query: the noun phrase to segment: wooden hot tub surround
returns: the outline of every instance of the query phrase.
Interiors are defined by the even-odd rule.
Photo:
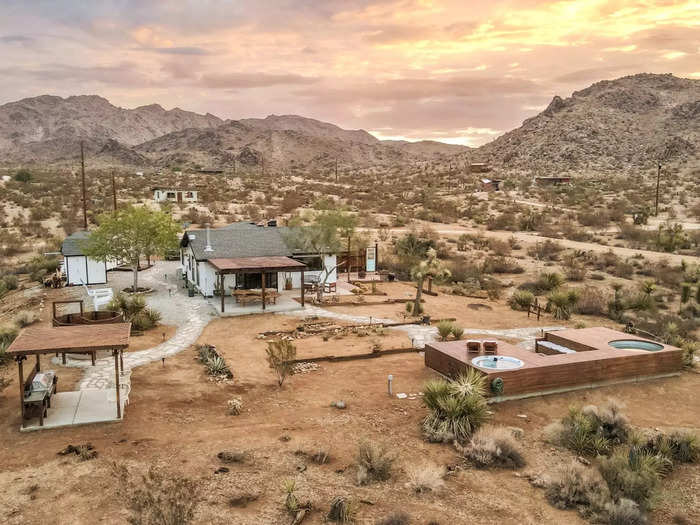
[[[479,370],[488,377],[487,385],[491,385],[494,379],[501,378],[503,382],[502,391],[497,394],[489,392],[494,401],[587,388],[622,382],[635,381],[678,374],[682,368],[682,350],[663,344],[663,349],[653,352],[642,350],[618,349],[608,346],[609,341],[622,340],[647,340],[632,335],[605,328],[589,328],[578,330],[564,330],[546,334],[546,340],[577,351],[572,353],[552,354],[537,353],[499,340],[497,355],[518,358],[525,364],[519,369],[493,369],[472,365],[472,358],[485,354],[467,353],[466,341],[432,342],[425,345],[425,365],[451,378],[471,367]]]

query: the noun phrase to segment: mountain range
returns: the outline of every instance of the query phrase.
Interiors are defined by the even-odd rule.
[[[45,95],[0,105],[0,163],[6,165],[76,163],[80,140],[84,142],[90,162],[102,165],[141,166],[195,166],[220,167],[265,165],[274,168],[328,167],[336,163],[353,167],[386,166],[419,162],[486,161],[500,171],[552,172],[617,171],[648,165],[657,161],[694,162],[698,159],[700,139],[700,80],[678,78],[672,75],[640,74],[609,81],[599,82],[564,99],[556,95],[547,108],[515,129],[476,149],[430,141],[413,142],[380,140],[363,130],[345,130],[333,124],[294,115],[272,115],[262,119],[225,120],[210,114],[203,115],[179,109],[166,110],[156,104],[130,109],[118,108],[99,95],[63,97]]]

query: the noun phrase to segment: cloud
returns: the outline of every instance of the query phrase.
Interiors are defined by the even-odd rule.
[[[318,82],[318,78],[303,76],[295,74],[285,74],[251,73],[231,72],[233,73],[218,73],[206,74],[201,77],[199,84],[204,87],[220,89],[225,88],[229,89],[234,88],[247,88],[266,87],[280,85],[307,84],[312,84]]]
[[[13,35],[8,35],[0,36],[0,42],[7,44],[13,44],[28,45],[34,43],[35,39],[31,37],[24,35],[15,34]]]
[[[603,67],[591,68],[573,71],[554,78],[554,82],[568,84],[580,84],[594,82],[600,80],[621,76],[627,73],[637,72],[644,67],[639,64],[623,64]]]
[[[212,54],[211,52],[203,48],[197,47],[158,47],[160,48],[143,49],[146,51],[150,51],[161,54],[172,55],[189,55],[202,56]]]

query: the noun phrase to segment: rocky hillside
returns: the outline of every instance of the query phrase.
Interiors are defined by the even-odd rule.
[[[677,78],[672,75],[640,74],[609,81],[601,81],[564,99],[556,95],[547,108],[536,116],[525,121],[522,126],[477,149],[475,156],[505,170],[522,170],[545,174],[576,172],[618,171],[653,166],[658,161],[679,163],[696,162],[700,154],[700,80]]]
[[[100,96],[76,96],[65,98],[45,95],[0,105],[0,154],[8,160],[26,161],[58,161],[64,159],[75,158],[79,140],[85,140],[88,151],[93,154],[100,152],[106,145],[111,153],[118,147],[130,147],[172,132],[190,128],[208,128],[220,125],[224,121],[212,115],[201,115],[176,108],[168,111],[156,104],[130,109],[116,107]],[[107,143],[115,140],[120,146]],[[134,160],[139,157],[127,156]]]

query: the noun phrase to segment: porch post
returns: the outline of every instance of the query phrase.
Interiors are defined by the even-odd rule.
[[[266,275],[264,271],[261,274],[261,288],[262,294],[261,292],[262,298],[262,310],[264,311],[266,307],[265,304],[265,297]]]
[[[219,272],[218,276],[219,276],[220,285],[221,305],[221,312],[224,313],[225,305],[224,306],[225,300],[224,278],[224,273]]]
[[[39,372],[40,372],[40,355],[38,354],[36,354],[36,371]]]
[[[301,306],[304,307],[305,305],[305,294],[304,275],[304,271],[302,268],[301,273]]]
[[[18,365],[19,381],[19,398],[21,409],[21,427],[24,427],[24,401],[23,403],[24,395],[23,372],[23,362],[27,357],[23,355],[16,355],[15,359]]]
[[[379,265],[378,248],[378,244],[379,243],[375,242],[375,272],[378,272],[379,270]]]
[[[116,395],[117,415],[117,419],[121,419],[121,405],[120,401],[119,366],[119,362],[118,360],[119,350],[114,348],[113,352],[115,367],[115,387]]]

